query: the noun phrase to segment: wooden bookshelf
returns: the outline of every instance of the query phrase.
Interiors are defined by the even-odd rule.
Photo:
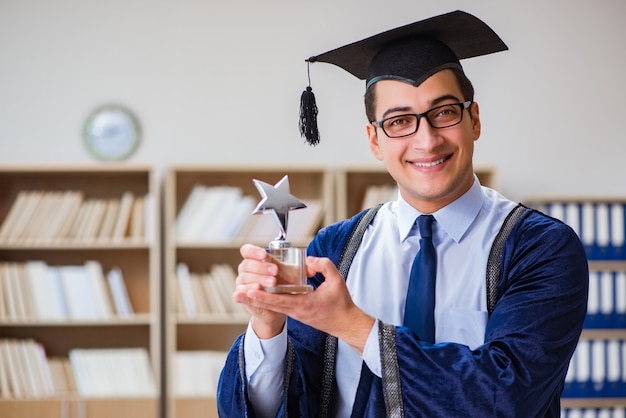
[[[357,166],[338,168],[336,175],[336,192],[335,201],[336,213],[335,218],[339,220],[347,218],[359,212],[363,207],[363,203],[368,189],[374,186],[385,186],[394,187],[396,184],[394,180],[381,164],[378,166]],[[491,167],[477,167],[475,172],[482,185],[496,189],[498,188],[495,169]]]
[[[135,235],[131,235],[130,218],[119,222],[125,226],[122,236],[58,236],[42,238],[43,230],[36,230],[26,238],[22,236],[0,236],[0,263],[22,265],[32,261],[41,261],[50,267],[81,266],[92,260],[101,266],[103,275],[115,267],[121,270],[133,313],[122,316],[115,308],[105,281],[101,282],[110,304],[110,313],[101,317],[86,317],[67,315],[60,320],[35,315],[33,311],[22,316],[8,315],[5,310],[0,318],[0,339],[32,339],[42,344],[48,358],[68,358],[73,349],[115,349],[138,348],[146,351],[156,391],[153,397],[109,397],[87,398],[80,396],[78,391],[68,396],[51,396],[43,398],[0,398],[0,416],[9,418],[22,417],[99,417],[120,416],[154,418],[160,415],[161,334],[160,235],[158,220],[158,193],[152,168],[145,166],[105,165],[99,166],[0,166],[0,225],[4,224],[20,194],[26,192],[59,193],[67,191],[76,191],[83,195],[83,205],[87,200],[100,201],[122,199],[123,194],[129,192],[134,196],[133,202],[142,201],[142,213],[137,212]],[[51,224],[59,209],[50,203],[41,225]],[[74,215],[66,215],[68,222],[73,220]],[[85,218],[94,223],[95,218]]]
[[[319,227],[329,223],[333,220],[332,193],[333,174],[325,169],[301,167],[248,167],[242,168],[226,167],[183,166],[170,168],[166,176],[164,197],[165,259],[165,290],[166,334],[164,351],[167,413],[169,418],[180,417],[188,418],[217,416],[214,396],[175,396],[174,375],[179,371],[174,369],[174,357],[181,351],[210,351],[223,352],[228,351],[237,336],[245,331],[249,317],[246,313],[242,315],[218,314],[203,311],[191,316],[177,308],[178,281],[176,271],[178,263],[184,263],[191,272],[208,272],[216,263],[225,263],[235,269],[241,260],[238,248],[245,242],[253,242],[264,247],[279,234],[277,229],[270,231],[268,235],[251,240],[241,234],[224,239],[210,240],[196,239],[192,240],[178,239],[176,235],[176,221],[195,186],[202,185],[210,188],[224,186],[239,188],[243,196],[252,196],[256,206],[262,198],[251,180],[255,179],[274,185],[287,175],[291,194],[304,202],[321,202],[321,216],[310,233],[297,237],[291,237],[288,228],[287,239],[299,246],[306,246]],[[294,212],[290,212],[290,222],[294,220]],[[255,216],[270,217],[266,214]],[[213,218],[213,222],[221,222]]]

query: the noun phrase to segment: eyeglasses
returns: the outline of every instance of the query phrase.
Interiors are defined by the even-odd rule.
[[[411,135],[417,132],[421,118],[426,119],[430,126],[437,129],[450,127],[458,124],[462,121],[463,111],[471,105],[472,101],[465,101],[467,102],[448,104],[435,107],[421,114],[405,114],[394,116],[378,121],[371,122],[375,127],[380,127],[389,138],[399,138]]]

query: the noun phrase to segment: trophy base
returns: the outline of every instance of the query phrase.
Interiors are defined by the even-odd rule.
[[[279,286],[265,287],[264,286],[264,290],[269,293],[284,294],[305,294],[310,292],[314,289],[309,285],[277,285]]]

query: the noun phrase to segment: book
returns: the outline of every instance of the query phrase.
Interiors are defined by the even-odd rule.
[[[51,378],[53,390],[53,395],[60,397],[66,397],[72,394],[70,386],[66,372],[66,367],[65,362],[69,363],[69,359],[59,358],[48,358],[48,367],[50,371]]]
[[[54,396],[54,389],[51,372],[49,366],[44,346],[40,343],[33,340],[31,346],[32,356],[35,360],[36,364],[37,375],[40,382],[41,392],[42,396]]]
[[[5,398],[12,398],[13,396],[11,388],[9,382],[9,365],[7,364],[2,351],[2,345],[1,347],[2,342],[0,340],[0,399]]]
[[[18,317],[16,302],[13,290],[13,279],[11,270],[12,268],[10,262],[0,263],[0,277],[2,284],[3,289],[3,293],[5,297],[6,305],[5,318],[8,320],[16,320]]]
[[[68,307],[69,318],[76,320],[93,320],[101,318],[101,312],[97,304],[91,279],[87,270],[84,265],[66,265],[59,266],[59,270],[61,281]]]
[[[626,359],[622,359],[620,355],[620,341],[614,338],[608,340],[606,343],[606,378],[607,382],[610,386],[610,391],[609,396],[617,393],[622,382],[622,375],[621,370],[626,368]]]
[[[22,239],[24,230],[28,227],[32,217],[35,212],[43,194],[38,191],[30,191],[26,193],[26,197],[20,209],[21,209],[17,215],[10,230],[10,234],[7,238],[11,241],[19,241]]]
[[[216,397],[217,391],[217,386],[220,373],[225,363],[227,354],[226,352],[207,350],[200,350],[196,351],[177,351],[174,353],[173,368],[173,392],[175,397]]]
[[[565,222],[570,226],[571,226],[574,231],[579,238],[581,235],[580,210],[579,204],[572,202],[570,202],[565,205]]]
[[[603,258],[609,258],[610,231],[609,210],[608,204],[598,203],[595,208],[596,234],[594,242],[598,257]]]
[[[187,240],[187,235],[192,233],[190,225],[193,219],[200,216],[199,212],[206,188],[207,187],[201,184],[195,184],[192,188],[189,194],[176,217],[175,224],[175,231],[176,239],[182,241]]]
[[[0,341],[0,345],[5,363],[8,367],[9,384],[11,388],[13,396],[16,398],[23,398],[27,396],[27,386],[20,357],[18,345],[18,341],[14,339],[4,339]]]
[[[5,288],[6,284],[5,283],[5,263],[0,262],[0,321],[4,321],[8,318],[7,307],[7,302],[6,302],[9,297],[6,293]]]
[[[15,272],[21,293],[22,302],[23,306],[23,314],[22,318],[28,320],[32,320],[35,316],[34,309],[30,287],[28,283],[28,280],[25,263],[17,262],[15,265]]]
[[[206,296],[202,286],[201,279],[200,275],[196,273],[190,273],[189,279],[189,283],[191,288],[195,306],[198,313],[206,313],[210,312],[209,303]]]
[[[10,292],[12,295],[13,308],[14,314],[13,318],[19,320],[25,320],[28,316],[28,309],[24,291],[26,287],[25,285],[26,281],[21,279],[21,267],[20,263],[14,262],[7,263],[10,286]]]
[[[81,230],[80,239],[86,241],[93,241],[97,239],[99,231],[103,222],[107,207],[106,201],[102,199],[91,199],[91,210],[89,210],[84,224],[84,228]]]
[[[144,348],[100,348],[88,349],[74,348],[69,351],[69,358],[74,374],[78,395],[87,398],[118,397],[153,397],[157,395],[156,385],[147,352]]]
[[[215,277],[211,274],[205,274],[203,278],[202,282],[205,295],[210,302],[208,303],[211,307],[211,314],[223,315],[228,314],[228,309],[224,300],[215,281],[216,281]]]
[[[15,340],[17,352],[17,354],[23,370],[27,397],[38,398],[42,396],[43,392],[42,382],[39,378],[37,368],[37,363],[38,361],[33,350],[31,349],[34,341],[29,339],[25,340]]]
[[[62,221],[53,235],[53,240],[60,241],[67,239],[73,224],[82,205],[85,195],[83,191],[68,191],[64,198],[65,202],[63,211],[64,213]]]
[[[214,219],[214,215],[218,208],[221,204],[220,199],[220,189],[216,187],[205,187],[196,208],[193,211],[192,215],[189,220],[180,231],[180,240],[187,242],[197,242],[203,240],[202,235],[207,223],[211,225]]]
[[[200,225],[193,235],[193,239],[202,242],[214,242],[227,240],[227,231],[233,222],[232,216],[236,208],[242,197],[242,192],[240,188],[227,186],[217,186],[209,189],[206,193],[207,200],[205,202],[206,207],[203,207],[202,218]]]
[[[613,324],[614,328],[626,328],[626,271],[616,271],[615,274],[615,316]],[[626,358],[625,360],[625,370],[626,368]]]
[[[25,262],[25,267],[32,303],[34,317],[40,320],[61,320],[65,319],[64,311],[60,310],[55,296],[59,290],[55,288],[59,283],[51,279],[48,273],[48,267],[46,263],[42,261],[33,260]]]
[[[106,199],[106,208],[103,220],[97,235],[98,240],[103,240],[105,241],[111,239],[113,234],[113,231],[117,217],[120,203],[120,200],[116,198]]]
[[[612,271],[600,271],[600,311],[601,319],[600,317],[601,327],[611,327],[612,316],[615,311],[614,298],[614,293],[615,289],[614,284],[614,276]]]
[[[90,198],[84,200],[81,206],[81,210],[77,219],[78,223],[73,231],[72,239],[83,241],[85,239],[88,231],[93,220],[93,213],[95,209],[96,203],[95,199]]]
[[[23,230],[21,235],[22,241],[31,244],[37,243],[45,224],[49,219],[50,214],[54,214],[57,209],[55,205],[54,192],[52,191],[41,191],[36,193],[39,195],[37,203],[29,219],[27,224]]]
[[[13,235],[13,231],[18,221],[18,218],[22,215],[25,206],[29,197],[30,192],[25,190],[20,190],[18,193],[0,227],[0,240],[4,241],[10,239]]]
[[[134,312],[127,290],[122,272],[120,268],[114,266],[107,274],[107,280],[117,314],[122,317],[130,317]]]
[[[586,314],[584,326],[590,328],[598,328],[600,320],[599,316],[600,314],[601,298],[600,285],[600,272],[594,270],[590,270],[589,273],[588,296],[587,312]]]
[[[133,204],[131,212],[129,230],[129,237],[135,241],[142,241],[144,238],[145,209],[144,200],[144,196],[137,196]]]
[[[224,223],[223,238],[227,240],[232,240],[245,234],[244,226],[247,225],[252,216],[251,215],[255,208],[257,203],[255,199],[252,196],[246,195],[241,197],[232,210],[230,214],[230,218]]]
[[[247,312],[242,305],[234,302],[232,298],[235,288],[236,273],[230,265],[223,263],[219,263],[211,266],[210,271],[215,284],[216,290],[220,297],[223,301],[227,312],[233,315],[240,316],[242,315],[247,316]]]
[[[84,266],[89,282],[97,318],[101,319],[105,319],[110,317],[112,313],[111,300],[108,290],[108,286],[105,280],[104,274],[100,262],[93,260],[89,260],[84,263]]]
[[[47,273],[47,278],[50,283],[51,292],[48,296],[56,314],[55,318],[66,320],[69,316],[69,308],[62,281],[61,272],[61,268],[58,266],[47,266],[46,275]]]
[[[119,210],[117,216],[113,231],[112,238],[115,240],[121,240],[127,237],[128,228],[129,226],[133,203],[135,199],[135,194],[129,191],[125,191],[120,200]]]
[[[157,218],[156,211],[154,195],[149,193],[144,196],[144,239],[148,242],[152,242],[155,237],[155,227]]]
[[[42,200],[45,201],[45,208],[40,224],[37,229],[32,235],[36,242],[47,243],[51,241],[52,237],[62,220],[62,215],[63,193],[59,191],[50,191],[45,193]]]
[[[625,216],[625,208],[626,204],[619,202],[610,204],[610,252],[609,257],[613,259],[625,259],[626,257],[625,237],[626,233],[625,224],[626,221]]]
[[[177,281],[181,296],[183,304],[183,311],[186,315],[191,317],[195,316],[197,312],[193,295],[190,280],[190,272],[188,266],[184,263],[178,263],[176,267],[176,273]]]
[[[232,296],[236,289],[236,284],[237,272],[232,266],[228,264],[223,263],[218,265],[218,269],[222,272],[222,276],[221,274],[223,284],[227,291],[228,299],[232,305],[233,309],[233,313],[235,316],[242,317],[247,319],[250,315],[246,308],[241,304],[237,303],[233,300]]]
[[[86,199],[81,202],[75,217],[72,222],[67,232],[66,238],[70,240],[74,240],[80,236],[81,232],[85,227],[85,223],[87,222],[88,212],[91,207],[90,200]]]

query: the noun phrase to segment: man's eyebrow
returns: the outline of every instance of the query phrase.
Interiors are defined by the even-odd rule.
[[[436,98],[431,101],[430,104],[431,107],[435,107],[444,102],[450,100],[457,102],[462,101],[458,97],[452,94],[446,94],[444,95]]]
[[[404,106],[406,107],[397,107],[391,108],[385,111],[382,116],[382,119],[385,119],[389,114],[399,112],[408,112],[412,111],[412,108],[408,107]]]
[[[429,110],[434,107],[436,107],[442,103],[451,100],[458,102],[461,100],[458,97],[452,94],[445,94],[434,99],[429,102]],[[388,109],[382,114],[382,119],[384,119],[390,114],[398,112],[410,112],[414,110],[411,107],[405,106],[403,107],[396,107]]]

